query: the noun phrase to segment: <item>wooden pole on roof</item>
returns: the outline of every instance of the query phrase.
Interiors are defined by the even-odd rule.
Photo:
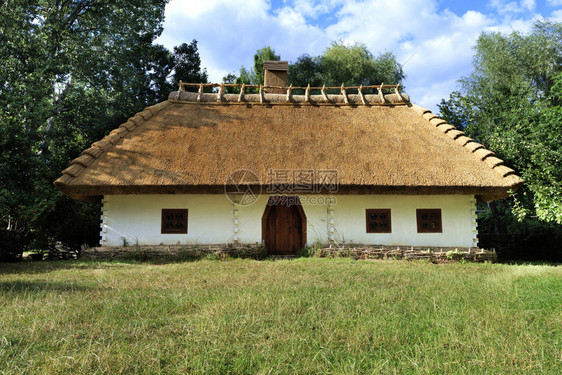
[[[305,102],[310,102],[310,85],[309,83],[305,91]]]
[[[402,96],[399,91],[400,83],[399,83],[395,86],[394,91],[395,89],[395,93],[402,102],[403,100]]]
[[[200,83],[199,89],[198,91],[197,102],[201,102],[202,95],[203,91],[203,83]]]
[[[358,90],[358,93],[362,102],[363,105],[366,105],[366,102],[364,96],[362,92],[363,85],[361,83],[361,85]]]
[[[384,83],[381,82],[381,84],[379,88],[378,89],[379,98],[382,105],[385,102],[384,95],[382,90]]]
[[[263,86],[261,85],[259,85],[259,90],[260,104],[263,104],[264,100]]]
[[[182,80],[179,81],[179,86],[178,91],[175,97],[176,100],[179,100],[181,92],[184,91],[185,91],[184,86]]]
[[[344,85],[344,83],[342,83],[341,88],[342,89],[340,89],[344,99],[344,102],[347,104],[349,104],[349,101],[347,97],[346,91]]]
[[[328,98],[325,92],[325,84],[323,84],[323,86],[321,90],[322,95],[325,102],[328,102]]]
[[[238,98],[238,102],[241,102],[244,98],[245,91],[244,93],[245,88],[245,84],[243,82],[241,88],[240,93]]]
[[[219,90],[217,94],[217,101],[219,104],[222,100],[222,96],[224,89],[224,83],[221,83]]]
[[[286,101],[289,102],[292,100],[292,82],[288,88],[287,87],[287,92]]]

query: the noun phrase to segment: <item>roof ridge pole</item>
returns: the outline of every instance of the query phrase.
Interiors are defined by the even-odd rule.
[[[310,85],[309,83],[305,91],[305,102],[309,103],[310,101]]]
[[[198,91],[197,102],[201,102],[201,99],[203,91],[203,83],[200,83],[199,89]]]
[[[344,85],[344,83],[342,83],[340,91],[343,96],[345,104],[349,104],[349,102]]]
[[[238,102],[240,102],[244,99],[245,89],[245,85],[243,82],[241,88],[238,98]]]
[[[385,103],[384,95],[382,90],[384,83],[385,82],[381,82],[381,83],[380,87],[377,88],[378,90],[379,97],[382,105],[383,104]]]
[[[263,104],[264,100],[263,86],[261,85],[259,85],[259,90],[260,104]]]
[[[358,93],[361,99],[363,105],[367,105],[366,104],[365,98],[362,92],[362,89],[363,85],[361,84],[358,90]]]
[[[323,86],[321,90],[321,92],[325,102],[327,103],[328,102],[328,98],[325,92],[325,84],[323,84]]]
[[[220,84],[219,92],[217,94],[217,101],[219,104],[222,100],[222,96],[224,89],[224,82]]]
[[[292,97],[292,82],[288,88],[287,87],[287,92],[286,101],[289,102],[291,101]]]

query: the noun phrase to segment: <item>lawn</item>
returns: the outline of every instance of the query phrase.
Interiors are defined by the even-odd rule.
[[[562,267],[542,265],[464,264],[433,264],[421,261],[356,261],[345,259],[302,258],[293,260],[205,260],[162,264],[127,262],[94,262],[72,261],[0,264],[0,373],[334,373],[562,373]]]

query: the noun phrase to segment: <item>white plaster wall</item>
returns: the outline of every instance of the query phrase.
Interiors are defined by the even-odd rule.
[[[331,240],[338,243],[345,243],[413,246],[474,247],[476,243],[475,201],[473,196],[454,195],[424,196],[386,195],[368,196],[337,195],[335,204],[328,204],[329,200],[319,197],[301,196],[307,220],[307,244],[326,243]],[[254,204],[247,206],[236,206],[223,195],[110,195],[103,198],[101,233],[101,244],[105,246],[121,246],[125,241],[129,244],[203,244],[254,243],[262,241],[261,219],[269,197],[262,194]],[[160,234],[162,208],[188,208],[188,234]],[[391,208],[392,234],[366,234],[365,212],[366,208]],[[442,208],[443,233],[417,233],[416,208]]]
[[[339,195],[337,199],[337,204],[333,206],[335,211],[335,232],[333,237],[337,241],[347,243],[393,245],[440,247],[476,247],[476,239],[475,200],[473,196],[465,195],[385,195],[361,196]],[[442,216],[442,233],[417,233],[416,209],[440,207]],[[391,233],[366,233],[366,212],[367,208],[386,208],[391,209]]]
[[[105,229],[102,223],[102,245],[113,246],[123,245],[123,238],[131,245],[137,244],[181,244],[232,243],[234,234],[233,205],[224,195],[149,195],[114,195],[104,196],[103,203],[103,213],[106,218]],[[161,212],[162,208],[188,208],[188,234],[161,234]]]

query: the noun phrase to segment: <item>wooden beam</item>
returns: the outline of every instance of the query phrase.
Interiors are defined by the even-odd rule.
[[[239,102],[243,101],[244,97],[245,84],[242,84],[240,93],[238,97],[238,102]]]
[[[222,84],[225,87],[240,87],[243,85],[248,88],[259,88],[259,85],[236,84],[216,83],[184,83],[180,81],[181,88],[183,92],[185,87],[199,87],[203,84],[203,87],[220,87]],[[362,88],[365,89],[375,88],[377,89],[381,87],[384,88],[395,88],[400,85],[385,85],[384,83],[380,85],[374,85],[362,86]],[[327,87],[326,88],[324,84],[323,87],[310,87],[311,90],[320,90],[323,88],[328,90],[332,90],[341,89],[341,87]],[[287,86],[280,86],[263,85],[264,89],[270,88],[287,90]],[[349,86],[344,88],[347,90],[352,89],[359,89],[361,86]],[[305,86],[301,87],[295,87],[294,85],[293,90],[300,89],[304,90],[308,87]]]
[[[382,84],[378,87],[379,100],[380,99],[381,104],[384,104],[385,102],[384,95],[382,89],[383,89],[384,83],[380,83]]]
[[[184,86],[182,80],[179,81],[179,86],[178,91],[175,97],[176,100],[179,100],[181,92],[185,91]]]
[[[321,89],[321,92],[325,102],[327,103],[328,102],[328,98],[325,92],[325,83]]]
[[[201,100],[203,92],[203,83],[201,83],[199,87],[198,95],[197,98],[197,102],[201,102]]]
[[[261,84],[259,87],[259,94],[260,100],[260,104],[263,104],[264,100],[263,86]]]
[[[221,84],[221,85],[217,94],[217,101],[219,104],[222,100],[222,97],[224,89],[224,84]]]
[[[395,93],[401,101],[404,101],[402,96],[399,90],[400,84],[399,82],[394,88],[395,92]]]
[[[292,82],[289,87],[287,89],[287,93],[286,100],[287,102],[291,102],[292,98]]]
[[[363,105],[367,105],[366,104],[365,98],[362,92],[363,85],[361,85],[358,90],[358,94],[360,97]]]
[[[349,102],[344,85],[344,83],[343,82],[340,89],[342,96],[343,94],[344,102],[347,104],[349,104]]]
[[[310,84],[308,84],[308,85],[305,92],[305,102],[309,103],[310,101]]]

